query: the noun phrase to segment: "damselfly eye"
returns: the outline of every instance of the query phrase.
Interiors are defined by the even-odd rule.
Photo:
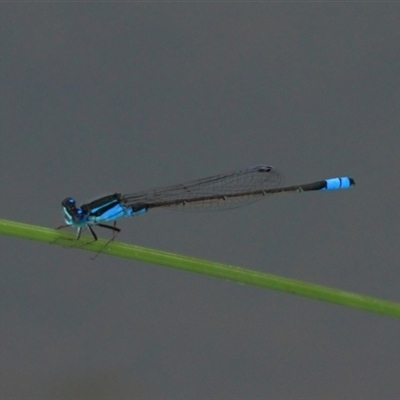
[[[72,198],[67,198],[63,200],[62,205],[65,207],[70,207],[75,206],[75,200]]]
[[[84,213],[81,208],[77,208],[79,209],[75,209],[75,211],[73,215],[73,219],[76,221],[81,221],[84,217]]]

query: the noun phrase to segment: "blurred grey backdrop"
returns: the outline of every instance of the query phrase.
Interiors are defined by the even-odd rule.
[[[1,115],[0,146],[1,218],[53,227],[62,224],[60,200],[71,195],[80,203],[111,192],[128,192],[192,179],[260,163],[269,163],[284,171],[287,184],[303,183],[348,174],[358,182],[354,190],[275,197],[248,207],[221,213],[177,213],[159,210],[121,223],[121,241],[214,260],[400,302],[399,234],[400,8],[398,3],[182,3],[133,3],[1,3],[0,8],[1,59]],[[398,398],[400,389],[399,321],[391,318],[202,276],[102,255],[93,263],[90,253],[1,236],[0,316],[1,320],[0,397],[4,399],[289,399]]]

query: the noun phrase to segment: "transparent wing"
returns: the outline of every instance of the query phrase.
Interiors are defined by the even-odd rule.
[[[264,192],[273,189],[277,189],[281,187],[284,180],[284,175],[272,166],[264,165],[258,165],[224,174],[212,176],[187,182],[186,183],[152,189],[145,191],[121,196],[121,203],[136,210],[144,208],[169,207],[175,210],[200,211],[225,210],[243,206],[257,201],[269,194]]]

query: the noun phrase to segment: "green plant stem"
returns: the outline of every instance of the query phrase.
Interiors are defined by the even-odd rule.
[[[309,283],[233,266],[152,249],[145,248],[120,242],[111,242],[104,248],[108,241],[101,239],[94,243],[88,236],[81,237],[78,248],[75,235],[62,231],[0,219],[0,233],[7,235],[59,245],[66,247],[74,247],[78,249],[116,256],[170,267],[211,276],[241,283],[289,293],[368,311],[399,318],[400,314],[400,304],[388,301]]]

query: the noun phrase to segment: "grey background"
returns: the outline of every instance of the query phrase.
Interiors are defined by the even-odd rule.
[[[2,218],[52,227],[62,224],[60,201],[70,195],[80,203],[111,192],[130,192],[164,184],[171,184],[264,162],[284,170],[287,184],[302,183],[345,174],[356,178],[355,190],[276,197],[239,210],[207,214],[158,211],[120,223],[122,241],[246,267],[399,302],[399,131],[400,11],[397,3],[34,3],[0,4],[1,66],[0,174]],[[94,263],[89,253],[2,236],[0,279],[1,313],[0,394],[2,399],[266,399],[399,398],[399,324],[397,320],[347,308],[165,268],[101,255]]]

